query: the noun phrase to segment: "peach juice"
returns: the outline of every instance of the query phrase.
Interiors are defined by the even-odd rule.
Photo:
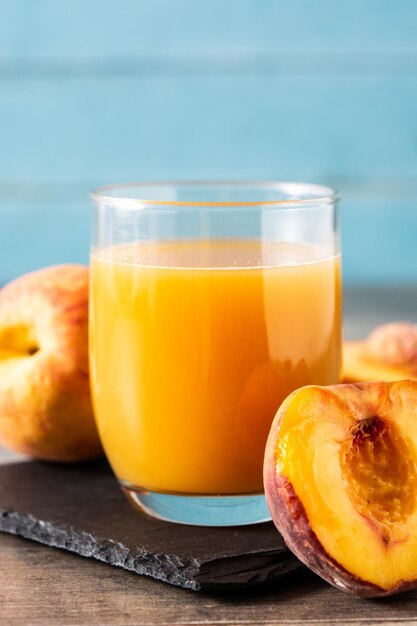
[[[316,245],[237,239],[200,240],[196,239],[113,246],[93,251],[91,262],[90,348],[93,398],[98,428],[106,453],[119,480],[129,487],[173,494],[247,494],[263,492],[262,472],[265,443],[274,416],[284,398],[294,389],[307,384],[329,385],[338,382],[340,361],[340,259]]]

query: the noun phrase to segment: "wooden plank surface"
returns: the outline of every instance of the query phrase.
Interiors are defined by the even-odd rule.
[[[343,236],[345,245],[344,272],[349,283],[417,280],[416,215],[417,152],[415,148],[417,87],[417,3],[413,0],[321,0],[315,3],[310,0],[131,0],[0,0],[0,283],[35,266],[87,259],[88,190],[97,184],[132,179],[148,180],[186,178],[267,178],[318,181],[339,187],[344,199]]]
[[[132,179],[219,178],[239,178],[320,179],[339,176],[353,177],[414,179],[417,171],[416,134],[417,73],[408,78],[401,75],[329,76],[268,76],[259,71],[247,76],[161,76],[69,78],[64,76],[42,79],[0,80],[0,126],[3,151],[0,155],[0,181],[74,182],[84,180],[112,182]]]
[[[24,462],[7,464],[0,467],[0,530],[51,546],[56,547],[146,576],[198,592],[202,591],[246,589],[264,583],[281,580],[301,568],[301,564],[286,548],[285,544],[272,523],[258,524],[236,528],[209,528],[175,525],[140,514],[131,506],[105,462],[73,465]]]
[[[310,51],[316,48],[333,52],[359,50],[363,59],[368,51],[375,50],[381,55],[386,49],[411,51],[416,49],[417,16],[414,0],[325,0],[314,2],[307,0],[218,0],[153,0],[149,2],[144,0],[70,0],[1,0],[0,56],[4,58],[73,56],[77,57],[126,55],[132,53],[164,53],[168,55],[177,50],[190,54],[220,50],[223,54],[234,50],[253,51]]]
[[[365,600],[349,596],[333,588],[312,574],[295,577],[285,585],[277,584],[256,590],[238,593],[198,595],[182,590],[114,568],[8,535],[0,535],[0,626],[59,626],[103,624],[117,626],[134,624],[146,626],[210,625],[249,625],[346,624],[350,625],[391,624],[417,624],[417,592],[411,592],[387,599]],[[347,292],[345,300],[345,331],[347,336],[360,337],[367,333],[374,324],[400,318],[417,320],[417,290],[396,288],[388,291],[367,289]],[[9,461],[17,456],[0,451],[0,460]]]
[[[244,625],[291,624],[338,624],[417,623],[417,592],[412,592],[389,599],[375,601],[353,598],[331,587],[313,575],[308,575],[302,580],[295,579],[284,586],[276,586],[240,593],[198,595],[191,592],[178,589],[88,560],[6,535],[0,535],[0,603],[0,623],[9,626],[30,625],[43,626],[96,624],[172,626],[182,624],[240,624]]]

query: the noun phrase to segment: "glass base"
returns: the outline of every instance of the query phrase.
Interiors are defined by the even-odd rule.
[[[176,495],[134,489],[122,483],[122,488],[133,505],[152,517],[166,521],[188,525],[207,526],[233,526],[255,524],[270,521],[271,517],[263,494],[227,496],[218,496]]]

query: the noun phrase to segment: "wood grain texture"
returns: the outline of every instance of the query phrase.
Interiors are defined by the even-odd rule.
[[[414,77],[386,76],[315,77],[311,76],[267,76],[256,74],[251,76],[177,77],[137,77],[83,79],[9,80],[0,81],[0,129],[3,148],[0,154],[0,181],[57,182],[145,180],[185,178],[274,178],[298,180],[360,177],[414,179],[417,173],[417,119],[415,112],[417,97],[417,73]]]
[[[103,460],[92,463],[63,465],[34,462],[5,464],[0,469],[0,530],[63,549],[172,584],[196,591],[244,588],[282,579],[300,568],[301,564],[287,549],[283,540],[271,522],[239,528],[209,528],[175,525],[151,518],[134,510],[122,493],[108,465]]]
[[[29,624],[39,626],[107,624],[115,625],[172,626],[182,624],[251,624],[255,625],[280,624],[355,624],[402,623],[415,624],[417,620],[417,593],[413,592],[381,601],[367,601],[349,596],[331,587],[313,575],[289,581],[285,587],[277,589],[272,586],[262,590],[239,593],[195,595],[191,592],[180,590],[122,571],[115,571],[100,564],[13,537],[2,535],[0,539],[0,580],[1,624],[17,626]]]
[[[151,0],[88,0],[1,0],[0,11],[0,283],[16,274],[42,265],[86,259],[88,189],[101,183],[133,179],[149,180],[183,178],[265,178],[318,181],[337,185],[344,196],[345,277],[349,283],[417,280],[416,253],[412,238],[415,231],[415,181],[417,177],[416,121],[417,83],[417,4],[412,0],[321,0],[315,3],[308,0]],[[364,193],[351,202],[350,189],[359,179]],[[385,193],[374,189],[372,181],[385,186]],[[70,189],[83,189],[84,195],[71,196]],[[77,205],[68,228],[71,203]]]
[[[330,51],[360,49],[364,56],[368,50],[382,51],[386,48],[404,50],[416,50],[417,15],[414,0],[349,0],[321,0],[317,2],[301,0],[214,0],[207,2],[203,0],[125,0],[121,3],[117,0],[62,0],[58,3],[54,0],[1,0],[2,17],[0,24],[0,56],[5,57],[41,57],[101,55],[124,55],[135,51],[139,53],[170,53],[174,50],[190,54],[218,50],[225,53],[235,50],[254,51],[309,50],[317,48]]]

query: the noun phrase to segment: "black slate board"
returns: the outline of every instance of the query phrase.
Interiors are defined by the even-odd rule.
[[[177,525],[153,519],[133,509],[121,491],[107,464],[101,461],[79,465],[56,465],[34,462],[8,464],[0,467],[0,531],[14,534],[55,547],[61,548],[173,584],[194,590],[239,588],[282,578],[299,568],[301,564],[288,550],[272,523],[241,527],[221,528],[208,528]]]

